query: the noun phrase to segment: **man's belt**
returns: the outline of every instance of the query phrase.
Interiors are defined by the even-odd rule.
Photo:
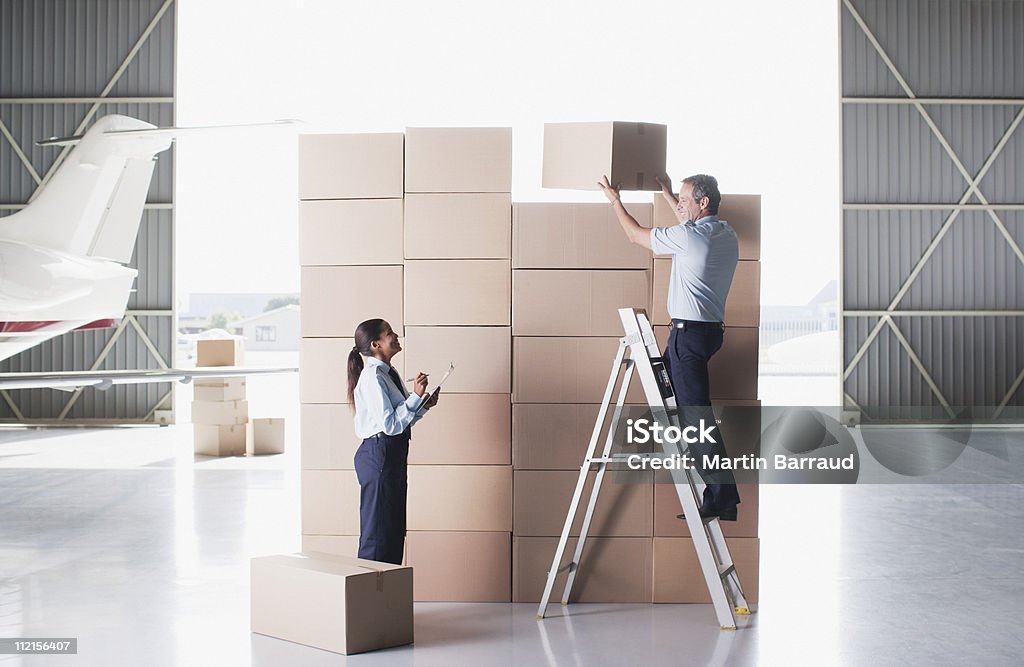
[[[704,327],[724,329],[723,323],[718,321],[713,322],[709,321],[702,321],[678,319],[672,318],[672,326],[679,329],[696,328]]]

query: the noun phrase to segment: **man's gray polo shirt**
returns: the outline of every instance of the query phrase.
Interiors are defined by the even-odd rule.
[[[655,254],[672,254],[672,267],[668,295],[668,312],[672,318],[699,321],[724,321],[725,304],[738,261],[738,243],[736,233],[727,222],[710,215],[696,221],[665,228],[653,228],[650,235],[652,249]]]

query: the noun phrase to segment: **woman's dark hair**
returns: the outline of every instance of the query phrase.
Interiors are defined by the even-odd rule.
[[[364,321],[357,326],[354,336],[355,344],[349,354],[347,363],[348,385],[347,394],[349,402],[354,408],[354,391],[360,375],[364,367],[364,363],[361,355],[372,356],[371,343],[379,339],[383,332],[386,321],[379,318]]]

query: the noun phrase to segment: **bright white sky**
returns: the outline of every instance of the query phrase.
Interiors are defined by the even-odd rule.
[[[837,3],[815,0],[700,2],[685,0],[645,2],[631,12],[620,2],[457,2],[450,0],[423,2],[304,0],[295,4],[268,0],[178,2],[177,124],[185,126],[297,118],[307,122],[302,131],[332,132],[401,131],[407,126],[513,126],[514,139],[513,200],[603,201],[599,192],[544,191],[540,187],[543,122],[621,120],[666,123],[669,127],[668,170],[674,181],[697,171],[716,175],[724,192],[763,194],[762,304],[803,304],[838,274],[839,182]],[[178,299],[194,292],[298,292],[296,139],[286,130],[180,139],[176,152]]]

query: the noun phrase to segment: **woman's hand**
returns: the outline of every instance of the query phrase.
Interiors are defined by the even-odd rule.
[[[431,394],[430,398],[424,403],[424,408],[428,410],[435,406],[438,402],[440,390],[438,389],[435,393]]]
[[[414,392],[422,398],[426,392],[428,381],[428,376],[421,372],[417,374],[414,380]]]

